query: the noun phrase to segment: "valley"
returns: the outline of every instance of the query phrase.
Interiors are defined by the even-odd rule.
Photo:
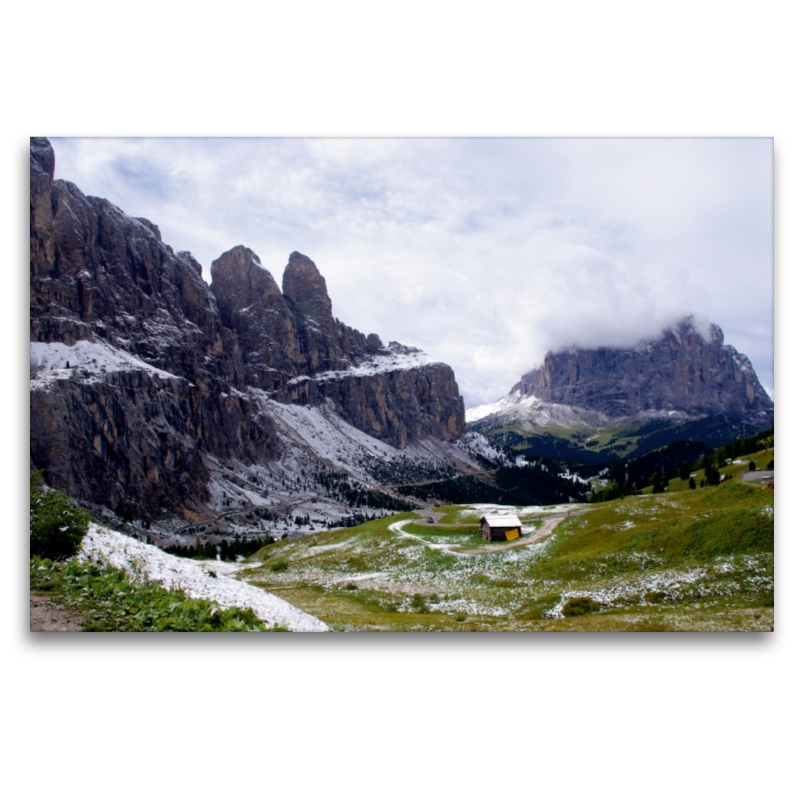
[[[773,624],[773,491],[730,480],[719,487],[622,499],[587,509],[546,509],[511,508],[525,524],[523,539],[512,548],[482,543],[472,520],[485,511],[480,505],[447,509],[449,518],[466,521],[462,528],[420,524],[412,513],[268,546],[239,566],[238,577],[281,597],[338,630],[431,631],[556,631],[560,630],[655,631],[770,630]],[[553,520],[557,521],[543,539],[535,535]]]
[[[204,600],[235,615],[241,602],[262,621],[216,620],[224,628],[358,631],[769,630],[773,624],[774,407],[747,357],[725,342],[721,327],[686,317],[634,347],[568,348],[550,352],[498,401],[467,409],[453,369],[418,348],[357,331],[335,317],[327,282],[313,260],[291,251],[279,282],[250,247],[235,244],[212,261],[210,285],[194,257],[163,242],[159,227],[54,177],[55,154],[47,138],[31,139],[30,472],[90,514],[94,522],[79,558],[115,573],[109,583],[161,584],[165,591],[187,591],[176,603]],[[523,527],[518,541],[485,543],[478,532],[482,515],[517,515]],[[41,566],[55,581],[92,580],[95,567]]]

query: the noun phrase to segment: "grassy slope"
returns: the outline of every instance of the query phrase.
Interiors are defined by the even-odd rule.
[[[541,428],[511,420],[504,424],[474,423],[471,427],[487,436],[490,441],[497,441],[522,453],[535,454],[556,458],[592,461],[634,457],[680,440],[704,441],[714,448],[738,438],[745,438],[758,432],[753,426],[721,415],[715,415],[697,421],[677,424],[668,420],[632,421],[611,424],[594,432],[588,428],[567,429],[554,424]]]
[[[416,517],[410,513],[352,528],[274,544],[255,555],[243,577],[343,630],[769,630],[773,620],[773,491],[733,482],[715,488],[626,499],[593,507],[589,513],[566,520],[549,539],[531,546],[472,557],[438,550],[436,543],[474,542],[474,528],[433,530],[419,525],[408,528],[408,538],[387,529],[392,521]],[[565,610],[598,609],[579,616],[561,616]]]
[[[742,474],[748,470],[748,463],[752,460],[756,466],[756,470],[764,470],[769,462],[774,460],[774,448],[770,448],[745,456],[741,456],[738,460],[744,463],[734,464],[720,468],[720,475],[728,475],[738,480]],[[679,478],[674,478],[668,482],[668,492],[678,492],[689,490],[689,480],[684,481]],[[693,471],[697,487],[705,478],[705,470]],[[652,493],[652,486],[643,489],[643,493]]]

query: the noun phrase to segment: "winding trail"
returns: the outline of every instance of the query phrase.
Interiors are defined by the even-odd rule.
[[[541,526],[534,532],[511,542],[477,548],[467,548],[452,544],[437,544],[429,542],[422,537],[404,530],[404,526],[411,523],[424,524],[419,520],[406,520],[393,523],[389,526],[389,530],[408,538],[412,538],[422,542],[433,549],[446,551],[460,555],[482,555],[532,545],[552,535],[559,523],[566,519],[586,513],[592,509],[581,509],[565,513],[561,513],[543,518]],[[425,511],[428,515],[433,516],[435,512]],[[449,527],[446,525],[437,525],[437,527]],[[464,527],[455,525],[451,527]],[[439,514],[440,519],[444,514]]]

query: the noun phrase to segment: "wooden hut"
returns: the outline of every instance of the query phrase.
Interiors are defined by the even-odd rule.
[[[522,525],[517,516],[513,515],[487,515],[481,518],[481,535],[484,540],[491,541],[510,541],[518,538],[521,534]]]

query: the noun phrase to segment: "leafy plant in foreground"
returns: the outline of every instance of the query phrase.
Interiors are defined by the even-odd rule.
[[[190,599],[182,591],[168,590],[157,584],[134,580],[122,571],[88,562],[75,561],[57,562],[46,559],[33,558],[30,564],[30,584],[33,591],[51,592],[62,599],[85,618],[84,631],[116,631],[123,632],[146,631],[219,632],[278,631],[287,629],[276,627],[268,629],[250,608],[232,608],[224,609],[204,599]]]
[[[57,560],[69,558],[77,552],[87,531],[90,518],[89,513],[73,504],[64,492],[44,489],[41,470],[30,474],[30,555]]]

